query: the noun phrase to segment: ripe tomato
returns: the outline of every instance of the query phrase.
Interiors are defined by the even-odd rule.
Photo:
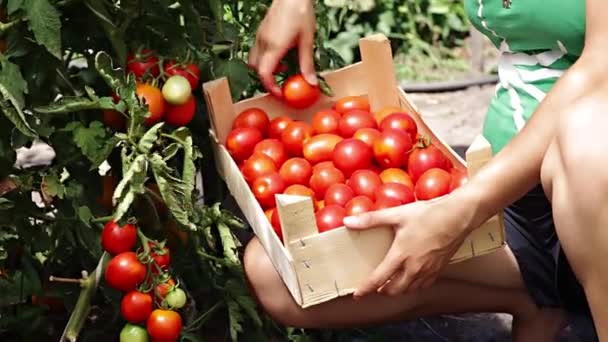
[[[313,136],[313,132],[312,128],[308,123],[301,121],[293,121],[286,127],[281,136],[281,140],[285,146],[288,152],[293,156],[303,156],[303,144],[309,139]]]
[[[445,195],[449,192],[451,180],[451,176],[449,172],[439,168],[432,168],[422,174],[416,183],[415,188],[415,192],[417,200],[428,200]]]
[[[266,155],[271,158],[274,162],[277,168],[281,167],[282,164],[286,161],[288,157],[288,153],[284,145],[280,140],[276,139],[265,139],[258,143],[255,147],[253,153],[261,153]]]
[[[132,250],[137,241],[137,228],[133,225],[128,223],[121,227],[113,220],[111,220],[106,223],[102,232],[101,240],[102,248],[112,256]]]
[[[455,168],[451,168],[450,171],[451,176],[451,180],[449,192],[451,192],[456,189],[460,187],[468,182],[468,173],[465,171]]]
[[[188,80],[184,77],[180,75],[176,75],[168,78],[162,87],[162,93],[163,97],[167,103],[174,105],[181,105],[187,102],[192,95],[192,89],[190,85]]]
[[[400,183],[384,183],[377,189],[375,194],[376,202],[385,199],[392,199],[396,200],[400,204],[405,204],[410,203],[415,201],[415,196],[413,190],[407,186]]]
[[[354,191],[350,187],[345,184],[332,184],[327,190],[325,194],[324,201],[324,205],[338,205],[342,207],[346,206],[346,205],[355,195]]]
[[[176,341],[179,339],[182,327],[182,320],[180,315],[176,311],[161,309],[157,309],[152,312],[147,321],[147,330],[153,341],[172,342]]]
[[[347,96],[337,100],[333,105],[333,109],[334,109],[341,114],[347,113],[345,112],[355,109],[361,110],[369,112],[370,110],[370,105],[367,97],[362,95],[363,96]]]
[[[165,109],[165,102],[162,95],[161,90],[151,84],[141,83],[136,84],[136,93],[140,100],[146,104],[148,109],[149,113],[145,120],[145,124],[152,125],[160,121],[164,113]]]
[[[284,180],[287,185],[297,184],[301,184],[305,185],[309,183],[313,170],[311,164],[304,158],[295,157],[289,159],[281,166],[279,171],[280,175]]]
[[[309,107],[319,99],[321,93],[319,87],[311,85],[307,82],[302,75],[296,74],[287,78],[284,83],[282,89],[282,94],[285,102],[291,107],[301,109]]]
[[[182,105],[175,105],[167,104],[163,120],[168,124],[175,126],[186,126],[191,122],[194,117],[196,110],[196,100],[194,96],[190,95],[189,99]]]
[[[257,128],[247,127],[235,128],[228,134],[225,145],[228,151],[237,163],[240,163],[251,156],[256,145],[264,139],[261,133]]]
[[[146,274],[146,267],[138,260],[137,255],[133,252],[123,252],[113,257],[106,267],[105,276],[106,281],[110,287],[123,292],[127,292],[135,289],[137,285],[144,281]]]
[[[160,74],[159,61],[154,52],[148,49],[143,49],[138,52],[131,52],[127,57],[127,70],[135,75],[137,79],[141,78],[147,73],[153,77],[157,77]]]
[[[117,131],[122,131],[125,129],[126,123],[126,118],[120,113],[116,111],[112,110],[104,110],[103,113],[103,121],[105,125],[112,128]]]
[[[261,176],[256,179],[253,182],[251,187],[254,195],[264,210],[265,209],[271,208],[275,207],[275,195],[281,193],[285,190],[286,186],[284,181],[279,174],[278,172],[273,173]]]
[[[377,124],[375,120],[371,114],[367,111],[356,109],[345,112],[339,122],[339,132],[341,136],[345,138],[349,138],[353,136],[358,129],[365,128],[377,128]]]
[[[129,323],[127,323],[122,329],[119,336],[119,342],[148,342],[149,340],[148,335],[146,329],[138,325],[134,325]]]
[[[164,73],[170,77],[175,75],[179,75],[185,77],[188,81],[190,85],[192,90],[196,89],[200,80],[200,71],[197,65],[190,63],[186,64],[182,63],[178,63],[174,61],[168,61],[164,66]]]
[[[259,152],[252,154],[252,156],[246,160],[243,166],[242,173],[246,181],[250,184],[255,181],[258,177],[278,172],[278,170],[275,163],[273,159],[267,155]]]
[[[305,159],[309,161],[313,165],[321,162],[326,161],[332,160],[332,156],[334,152],[334,148],[344,139],[338,135],[332,134],[320,134],[313,136],[303,144],[303,155]]]
[[[167,270],[169,267],[171,259],[170,250],[163,243],[159,243],[151,241],[149,243],[150,250],[150,254],[155,264],[162,270]],[[158,271],[156,267],[152,264],[152,272],[157,273]]]
[[[404,131],[409,134],[412,141],[416,141],[418,131],[416,122],[409,114],[402,112],[400,113],[394,113],[387,116],[381,121],[380,126],[380,130],[383,131],[390,128]]]
[[[374,206],[374,202],[370,198],[366,196],[355,196],[346,204],[345,208],[348,216],[352,216],[367,212],[372,211]]]
[[[261,109],[256,107],[252,107],[244,110],[240,113],[237,116],[233,122],[232,129],[244,127],[250,127],[257,128],[264,136],[267,134],[270,121],[266,112]]]
[[[294,121],[292,119],[286,116],[280,116],[270,121],[268,129],[268,137],[274,139],[281,139],[282,134],[290,122]]]
[[[357,130],[353,136],[354,139],[357,139],[362,141],[372,148],[375,141],[379,138],[381,134],[379,133],[381,132],[376,129],[372,128],[362,128]]]
[[[121,301],[121,314],[125,320],[131,323],[138,323],[146,321],[150,315],[152,311],[153,307],[153,302],[152,297],[148,294],[137,291],[131,291],[124,295]]]
[[[397,168],[389,168],[382,171],[379,175],[383,183],[400,183],[408,187],[413,191],[414,189],[414,184],[409,175],[404,170]]]
[[[276,208],[273,208],[271,217],[270,221],[273,228],[273,229],[281,241],[283,241],[282,229],[281,226],[278,211]]]
[[[333,154],[333,164],[344,173],[346,177],[349,177],[355,170],[366,169],[371,166],[373,155],[372,148],[360,140],[350,138],[342,141],[336,145]]]
[[[374,113],[374,117],[379,125],[386,116],[390,115],[390,114],[403,112],[402,108],[389,106],[383,108],[379,110]]]
[[[348,185],[352,188],[356,195],[363,195],[368,197],[372,200],[375,200],[375,194],[377,190],[382,184],[382,182],[379,177],[376,173],[370,170],[359,170],[354,172],[348,181]]]
[[[432,168],[440,168],[445,170],[449,170],[449,159],[434,145],[432,144],[426,147],[418,148],[413,150],[409,156],[407,166],[408,164],[408,172],[414,182],[417,182],[418,179],[423,173]]]
[[[382,197],[384,198],[377,199],[373,207],[373,211],[385,209],[395,207],[401,205],[400,201],[394,198],[386,197]]]
[[[410,136],[405,132],[393,129],[387,129],[382,132],[380,138],[374,142],[373,150],[375,158],[379,165],[383,168],[398,168],[406,165],[407,161],[408,153],[412,148],[413,145]]]
[[[338,183],[345,183],[345,177],[343,173],[338,169],[332,166],[326,165],[322,167],[318,167],[313,168],[313,173],[310,179],[310,187],[315,193],[317,199],[323,199],[328,188],[332,185]]]
[[[310,188],[300,184],[295,184],[288,187],[287,187],[283,193],[287,195],[301,196],[306,197],[310,197],[311,201],[312,201],[313,209],[316,210],[316,206],[317,204],[315,199],[315,195],[314,191]]]
[[[319,233],[327,231],[343,226],[343,221],[346,216],[346,211],[343,207],[336,205],[326,205],[323,209],[319,210],[315,215],[317,225]]]
[[[313,129],[314,134],[320,134],[324,133],[333,134],[338,134],[338,128],[341,115],[337,112],[333,110],[321,110],[314,115],[311,122]]]

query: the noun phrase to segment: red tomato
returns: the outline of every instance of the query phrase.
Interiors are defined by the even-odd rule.
[[[162,299],[163,300],[167,294],[167,293],[173,290],[176,284],[174,280],[170,278],[165,281],[157,284],[155,288],[155,295],[157,298],[157,302],[162,303]]]
[[[336,168],[332,161],[325,161],[314,165],[312,168],[313,168],[313,172],[324,168]]]
[[[275,207],[275,195],[280,194],[284,191],[286,186],[284,181],[279,174],[275,172],[270,174],[259,177],[253,181],[251,188],[254,195],[262,207],[262,208],[266,209]]]
[[[334,134],[338,134],[338,128],[341,115],[337,112],[333,110],[321,110],[314,115],[312,119],[312,125],[314,134],[320,134],[325,133]]]
[[[352,138],[360,140],[367,144],[369,146],[373,148],[373,145],[376,140],[380,137],[381,133],[377,129],[371,128],[362,128],[358,130],[357,130]]]
[[[124,296],[121,301],[121,314],[125,320],[131,323],[138,323],[146,321],[150,315],[152,311],[153,307],[153,302],[152,297],[148,294],[137,291],[131,291]]]
[[[449,160],[445,156],[435,145],[432,144],[427,147],[419,148],[414,149],[409,156],[407,166],[408,164],[408,172],[414,182],[417,182],[418,179],[423,173],[432,168],[440,168],[445,170],[449,170]]]
[[[272,208],[272,213],[270,221],[273,228],[273,229],[281,241],[283,241],[282,229],[281,226],[278,211],[275,207],[273,210]]]
[[[375,158],[382,168],[398,168],[406,165],[408,153],[412,148],[413,145],[410,136],[405,132],[393,129],[387,129],[382,132],[380,138],[374,142],[373,150]]]
[[[374,202],[370,198],[366,196],[355,196],[346,204],[345,208],[348,216],[353,216],[367,212],[372,211],[374,206]]]
[[[437,168],[432,168],[422,174],[416,183],[415,188],[415,192],[417,200],[428,200],[445,195],[445,194],[449,193],[451,178],[450,173],[443,169]]]
[[[274,139],[281,139],[282,133],[293,120],[290,118],[286,116],[280,116],[270,121],[268,129],[268,137]]]
[[[409,175],[404,170],[397,168],[389,168],[382,171],[379,175],[383,183],[400,183],[408,187],[413,191],[414,189],[414,184]]]
[[[390,128],[404,131],[409,134],[412,141],[416,141],[417,135],[417,125],[415,121],[409,114],[405,113],[394,113],[387,116],[381,121],[380,126],[380,130],[383,131]]]
[[[377,199],[373,207],[373,211],[391,208],[394,207],[401,205],[400,201],[394,198],[386,197],[382,197],[384,198]]]
[[[397,107],[388,106],[383,108],[379,110],[374,113],[374,117],[379,125],[383,120],[386,117],[391,114],[396,113],[402,113],[403,111],[401,108]]]
[[[246,160],[244,164],[242,169],[242,173],[246,181],[250,184],[258,178],[265,175],[276,173],[278,170],[273,159],[267,155],[259,152],[253,154],[250,158]]]
[[[136,288],[136,286],[145,280],[146,272],[146,267],[138,260],[137,255],[133,252],[123,252],[113,257],[106,267],[105,276],[106,281],[110,287],[123,292],[127,292]]]
[[[150,84],[138,83],[136,86],[136,93],[142,102],[144,102],[147,107],[149,113],[145,120],[145,124],[150,126],[160,121],[162,118],[165,111],[165,102],[162,93],[160,89]]]
[[[313,136],[303,144],[303,156],[313,165],[321,162],[326,161],[332,160],[332,156],[334,152],[334,148],[344,139],[338,135],[332,134],[320,134]]]
[[[239,113],[233,122],[232,129],[246,127],[250,127],[257,128],[263,135],[267,134],[270,121],[265,111],[259,108],[254,107],[246,109]]]
[[[343,173],[338,169],[327,164],[324,167],[313,168],[313,172],[312,176],[310,180],[310,186],[315,193],[317,199],[323,199],[328,188],[332,185],[338,183],[344,183],[345,177]]]
[[[303,144],[307,141],[313,136],[313,132],[312,128],[308,123],[301,121],[293,121],[286,127],[281,136],[281,140],[284,144],[290,154],[294,156],[303,156]]]
[[[106,223],[102,232],[101,240],[102,248],[112,256],[132,250],[137,241],[137,228],[133,225],[128,223],[121,227],[113,220],[111,220]]]
[[[382,184],[382,182],[379,177],[376,173],[370,170],[359,170],[354,172],[348,181],[348,185],[352,188],[356,195],[363,195],[368,197],[372,200],[375,200],[375,194],[377,190]]]
[[[296,74],[287,78],[284,83],[282,89],[283,100],[291,107],[301,109],[309,107],[317,101],[321,94],[319,87],[311,85],[307,82],[302,75]]]
[[[176,311],[163,309],[157,309],[152,312],[147,321],[146,325],[148,333],[153,341],[164,342],[173,342],[178,341],[181,333],[182,325],[182,318]]]
[[[342,141],[336,145],[333,154],[333,164],[344,173],[347,178],[356,170],[367,169],[371,166],[373,155],[372,148],[360,140],[350,138]]]
[[[143,49],[139,52],[132,52],[128,54],[127,59],[127,70],[135,75],[137,79],[141,78],[147,73],[155,78],[160,74],[159,61],[154,52],[148,49]]]
[[[255,147],[253,153],[261,153],[266,155],[271,158],[274,162],[277,168],[281,167],[282,164],[286,161],[288,157],[288,153],[284,145],[280,140],[276,139],[265,139],[258,143]]]
[[[319,210],[315,215],[317,225],[319,233],[327,231],[343,226],[343,221],[346,216],[346,211],[343,207],[336,205],[326,205],[323,209]]]
[[[338,205],[344,207],[355,195],[354,191],[350,187],[345,184],[332,184],[327,190],[325,194],[324,201],[324,205]]]
[[[194,117],[196,109],[196,101],[194,96],[190,96],[190,97],[185,104],[175,106],[168,103],[166,105],[166,110],[163,120],[168,124],[175,126],[186,126],[191,122]]]
[[[345,138],[349,138],[353,136],[358,129],[365,128],[377,128],[377,124],[375,120],[371,114],[367,111],[356,109],[345,112],[339,122],[339,132],[341,136]]]
[[[177,63],[174,61],[168,61],[164,66],[164,73],[169,77],[176,75],[184,76],[188,81],[190,85],[192,90],[196,89],[200,80],[200,71],[197,65],[191,63],[185,64],[181,63]]]
[[[468,182],[468,173],[465,171],[456,168],[452,168],[450,169],[451,179],[450,188],[449,192],[451,192],[456,189],[460,187]]]
[[[150,254],[154,262],[160,269],[164,271],[168,270],[170,263],[171,259],[170,250],[162,243],[151,242],[149,244],[150,250]],[[152,272],[157,273],[158,269],[152,264]]]
[[[126,123],[126,118],[120,113],[116,111],[112,110],[104,110],[103,113],[103,121],[107,126],[112,128],[117,131],[122,131],[125,129]]]
[[[287,195],[301,196],[306,197],[310,197],[311,201],[312,201],[313,209],[316,210],[317,204],[315,199],[315,195],[314,191],[310,188],[300,184],[295,184],[288,187],[287,187],[283,193]]]
[[[312,167],[308,161],[303,158],[295,157],[287,160],[280,168],[279,172],[281,177],[283,178],[287,185],[298,184],[309,184],[310,179],[313,171]]]
[[[400,183],[384,183],[375,191],[376,202],[385,199],[393,199],[399,202],[399,204],[405,204],[410,203],[415,201],[415,196],[413,190],[407,186]]]
[[[340,99],[334,103],[333,108],[334,109],[341,114],[343,114],[350,110],[356,109],[365,111],[370,112],[370,105],[367,96],[347,96]]]
[[[234,129],[228,134],[225,145],[228,151],[237,163],[240,163],[251,156],[256,145],[264,139],[261,133],[258,129],[250,127],[245,128],[238,128]]]

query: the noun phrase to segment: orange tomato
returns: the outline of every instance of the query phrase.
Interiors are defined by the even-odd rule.
[[[389,183],[400,183],[407,186],[412,190],[414,190],[414,184],[411,178],[408,173],[401,169],[397,168],[389,168],[384,170],[379,174],[380,178],[384,184]]]
[[[160,89],[150,84],[144,83],[138,83],[136,87],[136,93],[141,100],[146,104],[149,112],[149,116],[145,120],[146,125],[153,125],[161,120],[165,110],[165,103]]]

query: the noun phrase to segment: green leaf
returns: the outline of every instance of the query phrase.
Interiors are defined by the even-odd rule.
[[[118,107],[113,103],[113,99],[110,97],[103,97],[92,100],[84,97],[65,97],[54,103],[45,106],[41,106],[34,108],[34,111],[44,114],[62,114],[75,112],[85,110],[107,110],[111,109],[114,110]],[[125,109],[119,108],[117,110],[123,110]]]
[[[76,123],[67,127],[73,128],[73,139],[77,146],[81,149],[83,154],[90,160],[92,164],[91,169],[97,168],[103,161],[107,159],[113,149],[118,142],[118,138],[109,135],[101,122],[97,121],[92,121],[88,128],[79,122]]]
[[[143,135],[138,144],[138,150],[143,154],[149,154],[154,144],[158,139],[158,134],[160,130],[164,124],[163,122],[159,122],[152,127]]]
[[[113,197],[113,202],[114,204],[118,203],[114,214],[114,218],[116,221],[120,220],[129,209],[137,193],[141,194],[145,191],[144,187],[147,171],[148,164],[144,155],[138,155],[133,161],[128,169],[123,172],[123,177],[116,188]]]
[[[249,68],[242,60],[238,59],[223,60],[221,59],[215,59],[212,68],[212,73],[214,78],[228,77],[227,78],[229,82],[232,96],[234,100],[239,99],[241,95],[247,88],[252,80],[249,75]]]
[[[57,197],[63,199],[65,195],[66,191],[65,187],[59,179],[58,175],[54,172],[43,177],[43,189],[46,193],[48,195],[52,197]]]
[[[49,52],[58,59],[62,59],[61,40],[61,28],[60,13],[50,4],[48,0],[25,0],[25,9],[28,19],[28,24],[34,35],[38,43],[46,47]]]
[[[245,319],[242,314],[239,304],[235,300],[231,298],[226,298],[229,317],[230,327],[230,336],[233,341],[238,341],[238,335],[243,332],[243,328],[242,323],[243,325]]]
[[[18,10],[23,8],[23,1],[25,0],[8,0],[6,7],[7,11],[8,14],[11,15],[13,14]]]
[[[10,209],[14,207],[14,203],[11,201],[5,198],[1,198],[0,196],[0,210],[5,210]]]
[[[36,137],[35,133],[27,121],[22,110],[24,106],[24,94],[28,92],[27,84],[23,77],[19,68],[16,64],[11,63],[6,57],[0,54],[0,95],[2,95],[2,99],[0,102],[0,106],[6,116],[23,134],[32,137]]]
[[[167,161],[171,159],[176,155],[180,148],[180,145],[176,143],[172,143],[165,148],[164,148],[162,152],[164,162],[165,161]]]
[[[83,223],[88,227],[91,227],[90,222],[93,217],[93,214],[89,207],[85,206],[82,206],[78,208],[78,216]]]

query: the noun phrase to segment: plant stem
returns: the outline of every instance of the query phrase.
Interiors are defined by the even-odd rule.
[[[68,278],[60,277],[50,276],[49,279],[49,281],[53,282],[72,283],[82,284],[87,280],[85,279]]]
[[[189,326],[184,330],[188,331],[192,331],[198,329],[200,325],[204,324],[206,320],[210,317],[211,317],[211,314],[223,306],[224,306],[224,303],[220,301],[215,304],[198,318],[189,324]]]
[[[149,255],[150,251],[150,249],[149,245],[150,239],[147,237],[145,235],[141,230],[142,229],[137,229],[137,234],[143,247],[144,251],[145,254]]]
[[[111,215],[109,216],[107,216],[99,217],[91,219],[91,223],[101,223],[106,222],[112,219],[114,217]]]

